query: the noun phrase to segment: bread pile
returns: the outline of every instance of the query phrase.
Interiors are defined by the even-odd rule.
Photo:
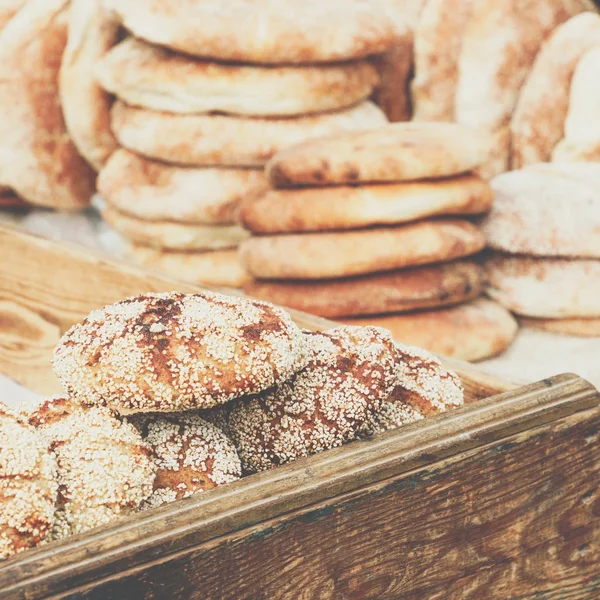
[[[209,293],[190,295],[175,292],[137,296],[95,311],[65,334],[54,351],[54,369],[67,394],[51,398],[15,416],[0,403],[0,559],[41,543],[97,527],[122,516],[161,505],[318,452],[332,448],[366,435],[391,429],[464,404],[463,389],[458,377],[425,351],[393,343],[389,332],[378,328],[344,326],[318,333],[300,330],[285,311],[264,302]]]
[[[585,336],[596,336],[600,334],[600,164],[586,163],[559,164],[542,163],[498,176],[491,183],[495,196],[494,207],[482,226],[489,245],[494,251],[486,263],[489,276],[489,295],[519,316],[524,325],[557,333]]]
[[[492,196],[487,182],[470,172],[484,160],[487,152],[486,139],[469,129],[452,123],[402,123],[361,132],[350,132],[304,142],[277,153],[266,166],[273,189],[258,197],[246,200],[239,209],[241,222],[253,235],[240,246],[241,261],[256,280],[244,286],[248,294],[318,315],[363,324],[377,324],[392,330],[396,339],[446,355],[473,361],[502,351],[515,335],[516,323],[499,305],[478,299],[485,286],[483,270],[472,260],[463,260],[481,251],[485,243],[483,234],[468,218],[488,212]]]
[[[388,16],[370,1],[279,3],[238,0],[224,4],[220,2],[118,1],[104,0],[105,18],[124,25],[126,38],[110,49],[95,67],[95,74],[103,89],[117,98],[110,115],[112,130],[120,147],[99,172],[98,191],[107,204],[102,215],[113,228],[131,242],[129,255],[139,262],[194,282],[240,287],[247,277],[240,265],[235,249],[248,234],[235,223],[239,201],[263,193],[267,186],[262,166],[276,151],[296,141],[345,130],[368,128],[387,122],[384,113],[368,100],[378,82],[377,72],[367,57],[384,51],[392,42],[393,26]],[[328,23],[336,23],[336,34],[332,37]]]

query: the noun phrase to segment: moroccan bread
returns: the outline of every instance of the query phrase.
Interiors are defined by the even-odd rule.
[[[600,318],[575,318],[555,319],[533,318],[526,318],[524,317],[519,319],[520,324],[524,327],[550,332],[550,333],[582,337],[600,337]]]

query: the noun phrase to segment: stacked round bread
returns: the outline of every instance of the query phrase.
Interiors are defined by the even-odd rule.
[[[341,131],[374,127],[387,122],[384,113],[368,99],[379,81],[377,72],[367,57],[384,51],[393,41],[393,22],[369,0],[324,3],[313,0],[299,4],[241,0],[224,4],[218,2],[102,1],[106,17],[123,25],[129,35],[105,54],[95,67],[95,76],[105,91],[117,97],[110,114],[111,129],[121,149],[113,153],[99,174],[98,189],[106,204],[102,214],[110,226],[130,241],[129,254],[136,261],[193,282],[239,287],[248,279],[237,258],[236,247],[248,235],[236,222],[237,207],[242,200],[264,193],[267,187],[263,166],[281,148],[304,139]],[[328,22],[336,23],[335,37],[328,30]]]
[[[483,225],[488,245],[493,251],[486,263],[489,277],[488,294],[520,317],[525,325],[558,333],[587,336],[597,336],[600,325],[600,164],[586,163],[557,164],[553,163],[542,163],[496,177],[491,183],[495,196],[494,206]]]
[[[484,270],[470,258],[485,246],[484,234],[469,220],[490,210],[492,195],[488,183],[472,172],[488,154],[486,138],[463,126],[449,123],[405,123],[385,126],[367,131],[342,133],[301,143],[275,154],[265,169],[273,189],[241,203],[240,221],[253,235],[239,246],[242,263],[255,279],[244,287],[248,294],[325,317],[349,319],[348,323],[377,324],[392,330],[397,339],[443,354],[474,361],[501,352],[515,336],[516,323],[503,308],[488,300],[476,299],[485,291]]]
[[[425,351],[394,343],[389,332],[379,328],[342,326],[319,333],[300,330],[285,311],[265,302],[210,293],[189,295],[176,292],[137,296],[96,311],[66,333],[55,348],[54,369],[67,395],[54,397],[21,412],[18,418],[0,405],[0,499],[4,508],[0,518],[0,559],[38,544],[100,526],[118,517],[162,505],[239,479],[243,475],[265,470],[354,440],[361,436],[391,429],[464,404],[463,389],[458,377]]]

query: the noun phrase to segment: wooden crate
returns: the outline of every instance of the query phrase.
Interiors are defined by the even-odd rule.
[[[574,375],[562,375],[522,387],[487,376],[470,365],[453,362],[468,389],[468,406],[362,441],[356,442],[118,522],[112,525],[26,552],[0,564],[0,598],[155,599],[349,599],[585,599],[600,598],[600,396],[592,386]],[[70,247],[0,227],[0,371],[43,393],[57,388],[48,363],[54,343],[67,327],[99,306],[139,292],[199,289]],[[332,326],[328,321],[294,313],[298,324],[315,329]]]

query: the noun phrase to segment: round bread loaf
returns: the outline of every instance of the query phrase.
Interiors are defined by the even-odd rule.
[[[561,319],[539,318],[524,318],[518,319],[522,326],[558,334],[582,337],[600,337],[600,318],[565,318]]]
[[[412,122],[393,124],[367,131],[347,132],[304,142],[283,150],[274,156],[267,165],[267,175],[275,187],[294,187],[300,185],[311,185],[318,186],[380,182],[407,181],[451,176],[468,172],[484,162],[489,151],[487,138],[468,128],[452,123],[422,123]]]
[[[195,251],[172,251],[153,248],[136,244],[129,244],[126,255],[135,262],[155,271],[167,273],[172,277],[180,280],[199,284],[239,288],[249,281],[249,275],[243,268],[238,256],[237,250]]]
[[[122,149],[113,153],[98,179],[98,191],[107,203],[125,215],[149,221],[176,221],[187,225],[198,224],[230,225],[235,223],[239,201],[263,193],[269,188],[262,170],[235,168],[198,168],[178,167],[147,159]]]
[[[239,452],[244,472],[263,471],[308,455],[338,446],[354,439],[372,422],[383,401],[393,389],[395,380],[395,348],[387,333],[375,328],[340,327],[321,333],[305,333],[310,345],[310,358],[307,366],[293,378],[273,390],[256,397],[236,401],[229,416],[230,431]]]
[[[402,268],[447,261],[473,254],[483,249],[485,242],[483,235],[477,227],[466,220],[452,219],[439,219],[392,227],[385,227],[352,231],[279,235],[251,237],[240,244],[240,257],[244,266],[254,277],[262,279],[326,279],[388,271]]]
[[[178,114],[155,111],[129,106],[118,100],[113,106],[111,116],[112,128],[121,145],[138,154],[166,162],[184,165],[207,166],[261,167],[276,153],[283,148],[310,138],[320,137],[347,130],[366,129],[385,125],[387,120],[381,109],[368,100],[343,110],[291,118],[252,118],[220,114]]]
[[[518,331],[518,324],[509,312],[498,303],[485,299],[478,299],[467,304],[431,311],[424,311],[400,315],[343,319],[346,324],[363,326],[372,325],[389,329],[395,339],[408,345],[420,347],[439,355],[470,361],[475,361],[497,355],[504,351],[514,339]]]
[[[194,413],[173,413],[161,415],[138,415],[128,418],[142,435],[143,440],[152,448],[152,456],[157,469],[153,493],[145,504],[146,508],[154,507],[193,495],[226,483],[233,482],[241,477],[241,466],[239,457],[232,441],[218,428]]]
[[[244,290],[248,295],[309,313],[329,318],[402,312],[453,305],[473,299],[483,294],[486,282],[484,269],[474,262],[456,261],[430,266],[336,280],[316,281],[251,281],[244,286]]]
[[[397,224],[414,221],[427,217],[445,215],[471,215],[485,213],[491,207],[492,194],[488,183],[472,174],[448,179],[426,182],[396,183],[356,186],[339,186],[331,188],[313,188],[278,190],[269,190],[264,193],[247,195],[240,207],[240,221],[245,228],[257,233],[279,233],[351,229],[375,225]]]
[[[494,255],[487,260],[486,265],[489,281],[488,294],[511,311],[523,316],[551,318],[580,317],[600,317],[600,260],[586,260],[550,259],[519,256]]]
[[[127,215],[107,203],[102,211],[103,218],[112,228],[127,239],[142,245],[173,250],[219,250],[237,247],[241,241],[249,237],[249,233],[237,225],[211,225],[160,220],[150,221]]]
[[[166,412],[206,408],[229,401],[240,396],[257,393],[282,382],[304,367],[308,359],[305,337],[286,312],[267,303],[239,297],[232,297],[206,292],[202,294],[187,294],[172,292],[137,296],[94,311],[80,324],[73,326],[61,339],[54,352],[54,370],[66,390],[81,403],[96,405],[105,405],[122,414],[141,412]]]
[[[505,173],[493,179],[491,183],[495,198],[491,212],[483,219],[482,228],[490,247],[509,253],[554,257],[577,257],[600,258],[600,188],[592,182],[592,175],[567,175],[565,169],[568,165],[545,165],[541,168],[531,168]],[[587,165],[587,171],[596,170],[600,175],[600,165]]]
[[[368,98],[378,83],[378,75],[373,65],[367,60],[319,65],[269,67],[256,65],[216,63],[175,54],[158,46],[153,46],[135,38],[128,38],[110,50],[97,65],[96,74],[101,85],[126,103],[159,111],[186,114],[218,112],[251,116],[289,116],[336,110],[348,107]]]
[[[54,520],[54,509],[57,497],[56,466],[42,439],[36,435],[34,430],[17,421],[16,417],[8,407],[0,402],[0,560],[35,546],[42,542],[50,533]]]
[[[299,4],[292,2],[274,2],[267,0],[230,0],[226,3],[216,0],[180,0],[174,3],[170,0],[103,0],[104,7],[114,12],[119,20],[138,37],[193,55],[227,61],[259,63],[307,63],[339,61],[381,53],[391,44],[394,36],[394,24],[382,9],[372,2],[365,0],[350,0],[338,1],[304,0]]]
[[[51,535],[52,539],[60,539],[107,523],[117,518],[137,511],[151,493],[156,470],[150,458],[150,452],[138,433],[130,424],[121,422],[105,407],[84,407],[65,397],[58,396],[46,400],[32,411],[22,416],[31,426],[36,428],[47,448],[56,459],[59,490],[54,526]]]

